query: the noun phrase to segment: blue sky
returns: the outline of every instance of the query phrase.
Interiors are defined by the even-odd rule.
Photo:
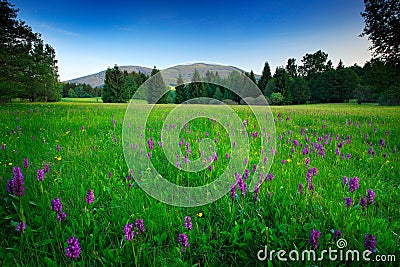
[[[320,49],[327,52],[335,66],[341,58],[347,66],[355,63],[362,65],[370,59],[369,40],[357,36],[363,31],[364,23],[360,13],[364,8],[363,0],[313,0],[305,1],[295,0],[265,1],[152,1],[67,1],[63,0],[51,1],[9,0],[20,9],[19,17],[32,27],[35,32],[41,33],[44,40],[55,48],[57,55],[60,79],[66,80],[98,72],[114,65],[138,65],[150,67],[156,66],[161,69],[188,62],[213,62],[234,66],[260,74],[266,60],[270,63],[272,70],[277,66],[285,65],[289,57],[296,57],[298,65],[305,53],[312,53]]]

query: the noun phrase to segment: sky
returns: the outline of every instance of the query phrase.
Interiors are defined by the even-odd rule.
[[[265,61],[269,62],[272,72],[279,66],[285,66],[288,58],[295,58],[298,65],[305,54],[321,50],[327,52],[335,67],[341,58],[347,67],[355,63],[362,65],[372,57],[368,48],[371,44],[366,37],[358,37],[364,27],[364,21],[360,14],[364,9],[363,0],[330,0],[226,1],[154,1],[104,1],[44,0],[40,1],[24,0],[9,0],[19,11],[18,18],[26,22],[34,31],[42,34],[42,39],[56,50],[60,79],[63,81],[99,72],[116,64],[120,66],[135,65],[163,69],[188,62],[213,62],[218,64],[235,66],[246,71],[252,70],[257,74],[261,74]]]

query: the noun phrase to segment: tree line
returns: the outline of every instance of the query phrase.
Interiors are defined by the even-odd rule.
[[[15,98],[28,99],[33,102],[36,101],[57,101],[61,100],[61,85],[58,79],[58,73],[57,62],[54,49],[50,45],[43,42],[39,33],[34,33],[31,28],[23,21],[17,19],[18,11],[14,6],[6,0],[0,0],[0,97],[0,101],[10,101]]]
[[[268,61],[266,61],[260,78],[256,79],[253,71],[245,73],[258,87],[271,104],[292,104],[346,102],[356,98],[358,102],[377,102],[381,104],[400,105],[400,2],[396,0],[384,0],[380,1],[364,0],[366,10],[361,14],[365,22],[365,28],[360,36],[367,36],[372,45],[373,58],[362,66],[354,65],[345,67],[341,60],[337,66],[333,66],[332,61],[328,59],[328,54],[320,50],[303,56],[300,65],[296,65],[296,59],[288,58],[286,65],[277,67],[272,75]],[[107,69],[103,88],[93,88],[89,85],[63,84],[59,82],[55,50],[48,44],[44,43],[39,33],[35,33],[24,21],[17,19],[18,10],[6,0],[0,0],[0,101],[10,101],[15,98],[26,99],[33,101],[60,101],[62,97],[96,97],[101,96],[104,102],[128,102],[138,89],[149,77],[142,73],[121,71],[117,66]],[[168,90],[160,75],[155,76],[153,90],[148,90],[142,95],[136,95],[137,98],[146,99],[148,103],[182,103],[198,97],[207,97],[228,103],[241,103],[241,99],[227,88],[215,85],[217,83],[227,85],[238,82],[239,73],[234,71],[226,78],[221,78],[218,73],[208,72],[202,78],[196,69],[191,84],[180,85],[179,76],[175,90]],[[167,91],[166,95],[157,101],[157,95],[162,91]],[[155,66],[150,76],[160,72]],[[249,96],[256,104],[258,96]]]

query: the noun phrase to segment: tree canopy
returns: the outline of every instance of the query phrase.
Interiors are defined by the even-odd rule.
[[[58,74],[57,61],[55,55],[55,51],[49,44],[45,44],[38,33],[34,33],[31,28],[23,21],[17,19],[19,10],[6,0],[0,0],[0,98],[1,101],[9,101],[14,98],[23,98],[32,101],[59,101],[61,98],[61,85],[58,81]]]

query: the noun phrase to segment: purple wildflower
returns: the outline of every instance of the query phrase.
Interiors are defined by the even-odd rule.
[[[59,144],[57,144],[56,148],[59,152],[61,149],[61,148]]]
[[[368,203],[373,205],[375,204],[374,200],[375,196],[375,194],[373,190],[367,190],[367,193]]]
[[[2,142],[1,149],[4,150],[6,149],[6,145],[3,143]]]
[[[293,143],[296,148],[298,145],[298,140],[293,140]]]
[[[337,240],[342,237],[342,234],[340,230],[336,230],[334,233],[334,240]]]
[[[43,169],[39,169],[37,172],[37,180],[39,181],[43,181],[44,179],[45,170]]]
[[[20,169],[20,167],[14,167],[13,170],[13,178],[8,186],[10,185],[11,187],[10,193],[12,192],[14,196],[23,196],[24,194],[25,189],[24,188],[24,181],[22,173]]]
[[[113,174],[110,170],[109,175],[110,179],[113,175]]]
[[[76,239],[74,236],[70,236],[72,237],[68,240],[67,239],[68,246],[66,249],[66,256],[71,259],[78,258],[80,254],[80,244],[77,237]]]
[[[178,237],[178,243],[180,243],[181,247],[182,247],[181,252],[184,252],[186,248],[190,246],[189,241],[188,243],[188,238],[186,234],[179,234]]]
[[[94,201],[94,191],[92,190],[87,190],[86,195],[85,201],[89,204],[92,204]]]
[[[310,244],[312,245],[313,249],[316,249],[318,246],[318,240],[321,233],[321,232],[314,229],[312,229],[310,237]]]
[[[19,222],[16,228],[16,231],[24,233],[25,229],[26,231],[26,226],[23,222]]]
[[[246,167],[245,172],[243,178],[246,180],[248,180],[249,174],[250,176],[250,172]]]
[[[376,241],[376,236],[374,236],[371,234],[367,235],[365,235],[365,238],[364,247],[370,251],[373,252],[375,251],[376,244],[377,240]]]
[[[229,159],[230,156],[229,153],[226,153],[226,159]]]
[[[52,209],[58,213],[62,211],[62,206],[61,202],[59,198],[55,198],[55,199],[51,201]]]
[[[44,169],[45,173],[49,172],[49,166],[50,165],[46,164]]]
[[[272,172],[268,174],[266,174],[266,178],[268,181],[272,181],[274,178],[274,176]]]
[[[136,219],[135,224],[135,225],[137,229],[140,233],[144,233],[145,232],[144,221],[143,219]]]
[[[28,158],[24,158],[24,168],[28,168],[29,166],[29,162]]]
[[[317,176],[318,174],[318,169],[315,167],[313,167],[312,171],[314,176]]]
[[[302,182],[300,182],[298,186],[298,191],[300,194],[304,194],[304,191]]]
[[[308,167],[310,163],[310,159],[308,158],[306,158],[305,161],[305,166]]]
[[[258,197],[259,192],[260,188],[260,184],[256,185],[254,189],[254,193],[253,197],[255,201],[258,201],[259,198]]]
[[[192,221],[190,216],[185,216],[184,221],[184,227],[187,229],[192,230]]]
[[[344,199],[346,203],[346,208],[348,208],[352,205],[353,201],[351,197],[345,197]]]
[[[124,229],[124,233],[127,241],[131,241],[134,237],[135,235],[135,233],[133,229],[133,225],[129,223],[125,225]]]
[[[364,195],[360,200],[360,202],[359,202],[363,209],[366,209],[367,207],[367,200]]]
[[[150,137],[150,138],[147,142],[148,147],[151,151],[154,147],[154,143],[152,137]]]
[[[247,188],[247,186],[245,182],[243,180],[241,175],[237,173],[236,172],[236,177],[238,188],[242,191],[242,195],[244,196],[246,192]]]
[[[360,184],[359,186],[359,178],[357,177],[353,177],[355,178],[350,178],[349,187],[349,192],[351,192],[351,193],[355,191],[355,190],[359,188]]]
[[[345,175],[342,180],[342,184],[343,186],[347,184],[348,184],[348,179]]]
[[[230,194],[230,196],[233,202],[234,198],[235,200],[236,194],[237,186],[235,182],[231,187]]]
[[[307,182],[311,182],[312,180],[312,176],[313,174],[312,169],[309,169],[306,175],[306,180]]]
[[[312,182],[311,180],[309,183],[308,181],[308,190],[314,192],[315,187],[313,183]]]
[[[379,142],[382,147],[386,146],[385,145],[384,139],[380,139],[380,141]]]
[[[255,173],[257,168],[257,164],[254,164],[252,170],[253,173]]]
[[[58,213],[57,212],[57,217],[55,218],[57,218],[59,222],[63,222],[61,221],[66,218],[66,213],[62,211]]]

